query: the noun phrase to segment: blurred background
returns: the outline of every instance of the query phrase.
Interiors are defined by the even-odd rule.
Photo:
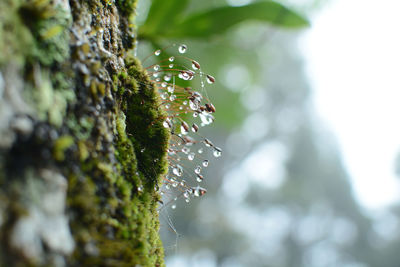
[[[208,88],[208,94],[217,109],[215,122],[201,131],[223,150],[223,156],[211,162],[202,185],[209,191],[202,198],[186,203],[181,198],[176,201],[177,209],[165,208],[160,213],[162,237],[165,249],[167,267],[191,266],[213,267],[260,266],[300,266],[393,267],[400,266],[399,206],[400,144],[399,104],[400,74],[400,40],[398,32],[400,3],[395,0],[288,0],[275,2],[287,8],[270,11],[281,13],[264,18],[250,8],[231,26],[221,29],[215,27],[203,32],[196,28],[193,14],[203,14],[202,18],[216,16],[221,7],[244,8],[266,1],[236,0],[152,0],[139,0],[138,14],[139,36],[138,57],[142,59],[160,47],[173,43],[185,43],[188,48],[187,55],[201,63],[202,70],[216,77],[216,84]],[[223,15],[228,16],[230,8]]]

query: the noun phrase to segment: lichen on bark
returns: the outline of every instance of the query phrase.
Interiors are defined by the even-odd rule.
[[[5,0],[0,3],[0,236],[1,243],[0,266],[163,266],[163,249],[158,233],[159,224],[157,209],[159,197],[157,193],[161,175],[167,170],[166,151],[170,133],[160,125],[165,115],[161,109],[157,92],[137,59],[133,55],[135,36],[134,16],[136,1],[128,0],[105,1],[63,0]]]

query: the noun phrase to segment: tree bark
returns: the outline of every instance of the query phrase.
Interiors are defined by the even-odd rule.
[[[160,177],[167,169],[166,150],[170,133],[161,124],[165,115],[160,108],[160,101],[153,85],[133,53],[135,42],[134,16],[136,1],[132,0],[1,0],[0,5],[0,237],[1,241],[0,266],[163,266],[163,249],[158,233],[159,225],[157,209],[159,198],[158,189]]]

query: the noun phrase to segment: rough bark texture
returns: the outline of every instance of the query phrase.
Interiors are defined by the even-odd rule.
[[[139,62],[132,54],[135,41],[135,27],[132,20],[135,12],[135,0],[69,0],[1,0],[0,5],[0,243],[0,266],[163,266],[163,249],[158,233],[159,227],[157,209],[159,177],[166,171],[166,150],[169,134],[161,125],[163,115],[157,93]]]

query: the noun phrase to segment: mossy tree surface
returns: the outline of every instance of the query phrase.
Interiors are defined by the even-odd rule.
[[[96,1],[74,0],[2,0],[0,4],[0,237],[1,241],[0,266],[164,266],[162,245],[158,233],[159,228],[157,206],[159,198],[157,192],[160,177],[167,169],[166,149],[170,134],[160,125],[165,114],[159,109],[160,104],[157,93],[139,62],[132,54],[135,40],[133,18],[136,4],[134,0]]]

